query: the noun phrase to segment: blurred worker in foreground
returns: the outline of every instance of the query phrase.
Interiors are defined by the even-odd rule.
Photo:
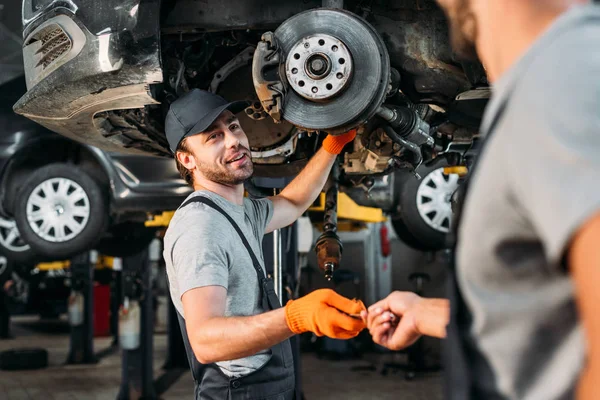
[[[447,390],[452,399],[568,399],[597,399],[600,379],[600,195],[600,6],[574,0],[438,0],[449,18],[454,51],[462,55],[473,56],[477,53],[493,83],[493,96],[486,109],[481,132],[487,138],[473,172],[467,182],[468,189],[458,223],[457,242],[450,300],[420,298],[413,293],[395,292],[362,314],[375,341],[391,349],[400,349],[410,345],[421,335],[448,337]],[[400,318],[399,324],[390,322],[391,312]]]
[[[338,154],[356,135],[355,131],[325,138],[322,149],[317,152],[303,170],[279,195],[259,200],[244,198],[244,181],[252,176],[253,166],[248,139],[235,115],[248,105],[244,102],[229,102],[209,92],[194,89],[173,102],[167,115],[165,131],[181,175],[195,190],[183,203],[172,218],[164,239],[164,254],[172,299],[177,310],[196,387],[195,399],[264,399],[292,400],[295,395],[294,367],[289,337],[307,331],[340,339],[354,338],[366,326],[361,319],[349,316],[365,309],[363,303],[345,298],[329,290],[317,290],[282,307],[274,292],[272,280],[267,279],[261,247],[264,234],[290,225],[306,211],[320,193]]]

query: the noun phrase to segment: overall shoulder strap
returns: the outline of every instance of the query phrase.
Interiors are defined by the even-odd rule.
[[[238,234],[244,246],[247,250],[251,258],[258,277],[259,285],[261,289],[263,307],[266,310],[279,308],[281,305],[274,290],[274,286],[272,280],[266,278],[265,274],[255,254],[246,238],[238,225],[229,214],[228,214],[212,200],[202,196],[196,196],[181,204],[180,209],[192,203],[197,202],[205,204],[222,214],[231,224]]]

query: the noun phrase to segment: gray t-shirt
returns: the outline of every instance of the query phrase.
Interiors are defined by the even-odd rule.
[[[588,5],[575,7],[559,18],[521,59],[496,84],[493,98],[486,111],[483,127],[484,133],[507,98],[506,108],[477,166],[466,202],[459,234],[460,241],[457,251],[458,283],[473,320],[469,333],[477,353],[486,364],[470,366],[474,383],[486,398],[527,399],[572,399],[585,360],[586,346],[576,306],[574,289],[565,260],[570,241],[582,224],[600,210],[600,7]]]
[[[227,289],[225,316],[251,316],[264,312],[260,303],[260,292],[257,275],[250,256],[230,222],[219,212],[202,203],[191,203],[175,212],[164,238],[164,257],[170,285],[170,293],[177,311],[185,318],[181,297],[186,291],[196,288],[210,286],[221,286]],[[226,212],[239,226],[265,271],[261,244],[266,227],[273,214],[273,205],[269,199],[256,200],[245,198],[243,206],[239,206],[214,193],[207,191],[196,191],[187,197],[203,196],[212,200]],[[266,350],[246,358],[216,363],[226,375],[238,377],[253,372],[269,360],[270,354]]]

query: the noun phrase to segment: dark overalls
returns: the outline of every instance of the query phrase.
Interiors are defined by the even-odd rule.
[[[274,346],[270,349],[271,357],[261,368],[247,375],[239,377],[230,377],[224,374],[216,364],[199,364],[192,350],[187,333],[185,321],[181,315],[177,313],[190,366],[195,383],[195,400],[295,400],[295,381],[293,357],[289,339]],[[257,273],[261,292],[262,307],[265,312],[282,307],[274,290],[273,281],[266,278],[264,273],[253,251],[237,224],[222,209],[209,199],[198,196],[187,201],[180,208],[184,207],[193,202],[201,202],[217,210],[227,218],[238,233],[243,243],[250,255]]]

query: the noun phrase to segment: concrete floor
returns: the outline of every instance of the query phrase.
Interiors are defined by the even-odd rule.
[[[43,399],[48,400],[73,400],[78,399],[115,400],[119,390],[121,371],[120,354],[118,350],[102,359],[95,365],[65,365],[69,345],[68,328],[66,321],[45,322],[36,317],[18,317],[13,319],[13,331],[16,339],[0,341],[0,351],[17,348],[42,347],[49,351],[49,367],[41,370],[31,371],[0,371],[0,399],[13,400]],[[359,360],[334,361],[321,359],[311,353],[302,355],[303,390],[307,400],[344,399],[348,400],[375,399],[437,400],[442,398],[442,380],[439,374],[425,374],[412,381],[405,381],[403,372],[384,376],[380,374],[382,363],[391,360],[392,354],[367,353]],[[179,379],[160,396],[163,400],[192,398],[193,384],[189,371],[182,371]],[[161,368],[166,356],[166,334],[157,332],[154,339],[154,359],[155,379],[165,373]],[[96,353],[110,348],[111,338],[95,338],[94,349]]]

